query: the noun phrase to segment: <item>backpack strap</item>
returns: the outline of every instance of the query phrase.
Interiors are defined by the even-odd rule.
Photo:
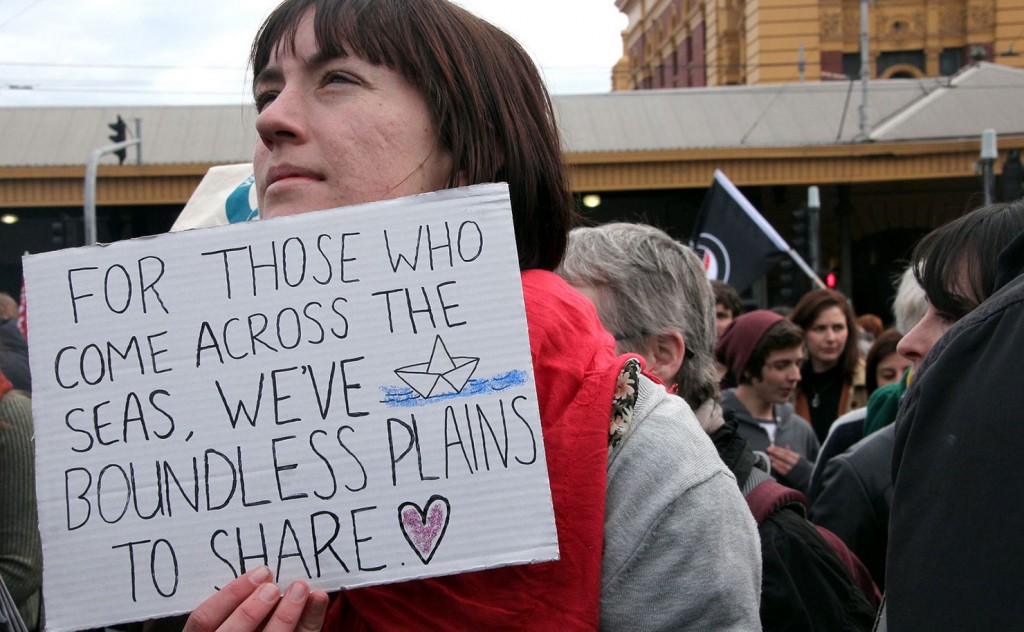
[[[759,526],[767,516],[783,508],[789,508],[795,510],[802,516],[806,517],[807,501],[805,496],[799,491],[785,486],[772,479],[767,479],[746,494],[745,498],[752,513]]]

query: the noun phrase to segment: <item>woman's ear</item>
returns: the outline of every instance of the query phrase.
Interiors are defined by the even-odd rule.
[[[682,334],[677,331],[652,336],[648,371],[668,386],[673,385],[684,360],[686,347]]]

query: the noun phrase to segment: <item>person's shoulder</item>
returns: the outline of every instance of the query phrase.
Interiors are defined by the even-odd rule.
[[[532,269],[522,271],[520,275],[524,296],[528,306],[533,302],[555,302],[582,308],[589,304],[589,300],[556,274],[546,270]]]
[[[844,414],[837,418],[829,428],[826,438],[826,442],[834,436],[844,435],[845,433],[854,432],[860,433],[867,414],[866,408],[858,408]]]
[[[632,429],[617,449],[617,454],[609,472],[609,480],[614,476],[613,471],[628,464],[658,471],[663,483],[692,485],[717,473],[731,473],[721,460],[709,436],[701,427],[689,405],[682,398],[667,393],[662,386],[642,375],[638,384],[638,401],[633,413]]]
[[[746,412],[746,409],[736,394],[736,388],[729,388],[721,392],[721,404],[724,410],[741,411]]]
[[[634,432],[646,427],[646,436],[660,437],[667,442],[684,444],[716,452],[710,438],[700,425],[691,407],[682,397],[668,393],[663,385],[654,381],[645,375],[641,375],[638,384],[638,401],[633,413],[635,427]]]
[[[849,466],[857,469],[861,469],[866,466],[871,467],[880,467],[887,464],[891,457],[895,441],[895,427],[890,424],[858,441],[843,453],[832,458],[840,466]],[[886,475],[888,475],[888,467],[884,467]]]
[[[20,329],[17,324],[17,321],[13,319],[0,320],[0,338],[7,340],[13,340],[24,341],[24,337]]]
[[[31,401],[29,397],[19,391],[10,391],[0,398],[0,444],[5,450],[33,451],[33,442],[34,430],[31,411]]]
[[[813,434],[814,432],[810,422],[796,412],[793,403],[789,402],[784,402],[775,405],[775,412],[780,425],[792,426],[791,431],[807,434]]]
[[[608,361],[614,360],[614,339],[603,329],[594,306],[587,298],[554,273],[543,270],[528,270],[521,273],[524,302],[532,353],[536,363],[538,356],[546,356],[553,364],[565,363],[567,359],[574,358],[586,363],[595,352],[604,352]]]
[[[547,329],[557,330],[560,335],[569,334],[574,330],[582,334],[581,327],[585,327],[589,334],[596,328],[602,330],[595,308],[589,299],[552,272],[544,270],[526,270],[521,273],[523,296],[528,322],[531,327],[541,326]]]
[[[904,387],[901,383],[902,380],[878,388],[869,396],[868,403],[868,407],[873,407],[895,399],[898,400],[902,394]]]
[[[31,423],[31,398],[26,394],[17,390],[13,390],[6,393],[0,400],[0,419],[14,415],[19,422],[23,417],[26,423]],[[15,419],[9,420],[13,423]]]

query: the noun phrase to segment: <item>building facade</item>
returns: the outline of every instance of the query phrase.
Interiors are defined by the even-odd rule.
[[[837,0],[616,0],[617,7],[628,16],[629,23],[623,34],[624,56],[613,72],[613,88],[619,90],[697,87],[805,81],[851,80],[861,76],[862,3],[866,8],[867,68],[871,78],[913,78],[951,76],[970,64],[987,61],[1024,69],[1024,0],[901,0],[897,1]]]
[[[691,234],[699,205],[716,169],[721,169],[784,236],[790,238],[793,211],[806,202],[809,185],[821,190],[821,266],[838,273],[841,287],[861,309],[887,314],[891,278],[917,237],[982,202],[978,164],[982,130],[991,129],[998,135],[998,155],[991,166],[1002,199],[1021,196],[1019,157],[1024,141],[1024,71],[982,61],[948,78],[876,80],[869,82],[872,114],[867,132],[858,123],[859,90],[839,81],[725,86],[700,89],[635,90],[586,95],[556,95],[553,102],[571,173],[571,184],[587,214],[595,221],[626,220],[652,223],[685,241]],[[252,106],[170,106],[156,107],[0,108],[0,233],[0,290],[16,293],[21,283],[21,255],[83,244],[85,158],[109,143],[110,121],[133,121],[142,141],[140,155],[131,148],[124,163],[104,154],[98,165],[95,189],[97,237],[101,243],[166,231],[211,166],[250,162],[256,139]],[[762,294],[752,298],[762,305],[778,302],[782,275],[774,271],[764,279]],[[1016,169],[1017,181],[1006,176]]]

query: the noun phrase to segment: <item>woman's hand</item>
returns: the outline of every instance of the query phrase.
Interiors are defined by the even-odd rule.
[[[233,632],[290,632],[294,631],[315,632],[321,630],[328,603],[328,595],[322,591],[310,591],[306,582],[300,580],[292,582],[283,596],[273,580],[272,574],[264,565],[250,571],[229,583],[197,607],[189,617],[184,628],[184,632],[212,632],[216,631]]]
[[[784,476],[790,472],[795,465],[799,462],[801,455],[787,447],[783,447],[775,445],[771,445],[766,448],[771,464],[772,471]]]

